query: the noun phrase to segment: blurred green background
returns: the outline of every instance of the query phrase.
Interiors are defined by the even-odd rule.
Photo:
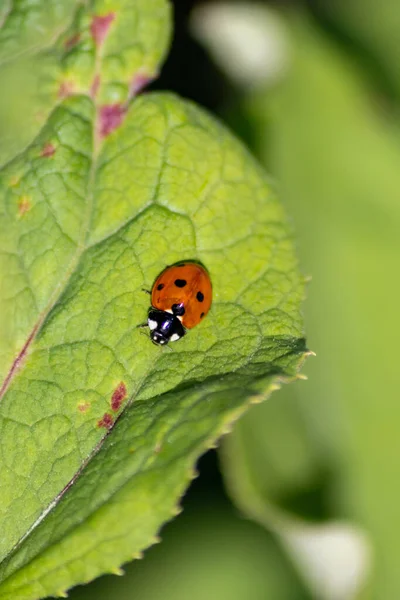
[[[305,312],[308,345],[317,354],[304,365],[308,381],[298,381],[274,394],[267,403],[254,407],[223,442],[220,452],[210,451],[199,463],[199,475],[182,501],[183,514],[161,531],[162,544],[145,552],[145,559],[126,566],[126,577],[109,576],[71,592],[71,599],[211,600],[400,599],[400,372],[398,368],[400,232],[400,2],[396,0],[324,0],[281,2],[194,2],[175,0],[175,39],[169,59],[153,89],[172,89],[210,109],[233,128],[272,175],[293,224],[303,273],[310,276]]]

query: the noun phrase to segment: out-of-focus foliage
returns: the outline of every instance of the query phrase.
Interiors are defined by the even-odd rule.
[[[108,600],[112,599],[129,600],[136,598],[143,600],[203,600],[243,600],[248,598],[252,600],[274,599],[285,600],[309,600],[309,596],[303,587],[279,544],[269,535],[253,524],[237,517],[227,503],[219,504],[218,498],[210,496],[202,506],[198,505],[195,511],[186,511],[173,523],[167,526],[165,538],[161,544],[148,552],[142,562],[136,562],[126,567],[126,578],[104,577],[86,588],[78,588],[72,591],[70,600]]]
[[[280,181],[284,197],[295,220],[303,266],[312,276],[306,314],[312,346],[318,357],[308,367],[309,383],[298,387],[292,401],[299,403],[311,436],[319,442],[318,458],[326,461],[334,473],[326,501],[332,515],[340,515],[361,526],[369,538],[373,554],[373,575],[370,581],[371,597],[395,598],[400,596],[400,578],[398,573],[400,488],[397,458],[400,454],[400,406],[397,399],[400,380],[397,362],[397,340],[399,332],[398,304],[400,282],[397,276],[400,253],[400,206],[398,200],[400,185],[400,141],[397,122],[389,120],[349,59],[310,26],[301,26],[292,30],[294,47],[292,68],[287,78],[275,92],[261,94],[247,105],[259,132],[263,132],[259,140],[260,155]]]
[[[400,54],[399,36],[400,24],[400,9],[398,0],[388,0],[384,2],[377,0],[336,0],[332,2],[324,0],[315,0],[315,5],[320,16],[329,27],[333,27],[339,36],[344,36],[344,40],[350,44],[352,49],[365,64],[372,68],[374,75],[381,79],[380,83],[387,84],[389,90],[393,91],[400,100],[400,74],[399,70]]]

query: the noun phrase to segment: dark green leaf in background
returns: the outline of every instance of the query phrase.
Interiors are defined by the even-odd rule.
[[[267,598],[283,600],[309,600],[309,595],[302,590],[302,585],[279,544],[268,534],[255,524],[236,515],[234,509],[230,505],[216,506],[215,498],[211,496],[203,505],[193,512],[188,509],[164,529],[162,542],[145,553],[144,561],[135,561],[126,567],[126,575],[122,578],[107,576],[97,580],[88,586],[75,588],[70,595],[73,600],[108,600],[112,598],[128,600],[136,596],[144,600],[178,600],[215,598],[219,600],[242,600],[249,597],[253,600]]]
[[[363,67],[364,75],[369,75],[375,84],[382,85],[398,102],[400,95],[400,79],[398,66],[400,58],[400,49],[398,41],[398,34],[400,26],[400,16],[399,3],[395,0],[385,2],[383,6],[379,0],[338,0],[334,3],[317,0],[316,5],[318,12],[329,27],[334,29],[353,51],[358,61]]]
[[[297,520],[300,515],[306,533],[310,517],[328,523],[343,522],[357,535],[362,531],[363,545],[348,563],[351,576],[359,559],[365,566],[340,598],[398,598],[400,591],[398,570],[399,542],[399,413],[398,390],[400,385],[398,363],[399,232],[400,147],[396,114],[389,116],[360,74],[356,63],[325,37],[311,21],[298,18],[289,22],[290,68],[275,89],[260,90],[247,96],[244,111],[258,135],[255,150],[281,183],[281,193],[294,218],[299,237],[299,249],[306,272],[312,274],[306,317],[311,346],[318,356],[307,365],[308,383],[287,388],[285,400],[265,404],[244,416],[226,442],[224,454],[233,497],[252,517],[283,536],[287,533],[287,521],[280,522],[281,515]],[[359,29],[380,26],[362,3],[348,2],[345,9],[365,15]],[[308,490],[307,513],[299,505],[287,504],[289,491],[297,498]],[[243,474],[238,471],[239,460],[254,487],[246,492]],[[315,505],[314,485],[318,484],[321,504]],[[329,597],[329,589],[323,585],[317,597]],[[333,563],[333,582],[343,574]],[[319,574],[324,571],[317,556],[316,564]]]

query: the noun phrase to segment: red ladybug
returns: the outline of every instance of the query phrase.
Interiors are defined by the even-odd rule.
[[[195,327],[206,315],[211,307],[212,299],[212,284],[208,273],[204,267],[195,262],[187,261],[166,268],[158,277],[153,286],[151,294],[151,307],[148,314],[148,324],[150,331],[150,337],[154,344],[165,345],[169,342],[176,341],[185,335],[187,329]]]

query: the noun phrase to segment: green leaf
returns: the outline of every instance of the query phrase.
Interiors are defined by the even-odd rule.
[[[263,400],[277,380],[294,378],[305,353],[300,307],[303,286],[284,213],[263,172],[243,148],[221,125],[191,104],[169,94],[134,95],[139,87],[155,74],[168,38],[168,6],[160,0],[133,2],[96,2],[88,8],[80,5],[67,32],[45,51],[49,61],[39,74],[56,83],[57,94],[42,92],[52,109],[38,135],[0,173],[0,261],[1,284],[0,359],[2,384],[0,404],[0,445],[2,461],[0,488],[0,598],[34,598],[63,593],[66,588],[117,568],[152,543],[161,525],[175,514],[177,501],[193,475],[193,465],[199,454],[215,442],[252,400]],[[153,346],[137,326],[146,321],[149,300],[141,288],[149,288],[164,266],[183,259],[199,259],[209,268],[214,288],[214,306],[205,320],[169,352]]]

